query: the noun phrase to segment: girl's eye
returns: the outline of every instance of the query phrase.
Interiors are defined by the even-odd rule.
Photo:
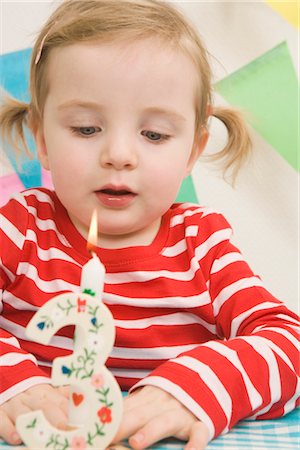
[[[145,130],[141,132],[142,135],[146,137],[151,141],[161,141],[159,142],[169,139],[170,136],[158,133],[153,131]]]
[[[85,127],[72,127],[72,132],[81,136],[87,137],[92,136],[97,133],[101,131],[101,128],[97,127],[89,126]]]

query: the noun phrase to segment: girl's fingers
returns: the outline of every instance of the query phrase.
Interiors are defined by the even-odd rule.
[[[56,428],[65,429],[67,425],[68,421],[67,408],[63,406],[63,401],[56,403],[47,399],[34,404],[34,410],[41,410],[44,414],[47,420]]]
[[[150,386],[146,386],[131,394],[125,398],[124,405],[124,412],[122,422],[117,434],[115,437],[113,442],[118,442],[132,435],[149,422],[157,417],[159,411],[161,416],[166,412],[178,408],[179,402],[168,393],[158,388]],[[180,404],[179,411],[182,407]],[[177,411],[173,414],[177,415]]]
[[[177,410],[171,409],[159,415],[158,415],[147,423],[129,438],[129,442],[134,450],[139,450],[144,449],[161,440],[171,436],[181,435],[179,439],[188,440],[192,427],[195,422],[195,419],[188,415],[182,410]],[[200,450],[200,446],[196,449]]]
[[[163,407],[167,404],[163,400],[170,395],[158,388],[150,386],[143,386],[145,387],[139,388],[124,398],[124,407],[127,413],[132,410],[134,410],[146,407],[147,408],[152,404],[156,404],[156,401],[163,403],[162,406]]]
[[[47,419],[54,427],[59,428],[65,428],[67,424],[68,420],[68,398],[56,389],[50,387],[50,389],[43,390],[34,392],[30,391],[24,397],[23,401],[26,406],[32,410],[42,410],[44,414]]]
[[[66,386],[59,386],[57,389],[58,391],[68,399],[69,398],[70,386],[68,385]]]
[[[34,410],[42,410],[45,416],[52,425],[57,428],[65,429],[68,421],[68,386],[64,386],[59,389],[45,384],[32,387],[25,392],[17,395],[3,404],[0,408],[0,437],[8,443],[14,445],[21,444],[21,439],[17,432],[15,425],[18,416],[25,414]]]
[[[22,441],[21,441],[20,437],[17,432],[15,426],[13,422],[8,416],[2,408],[0,408],[0,438],[1,438],[7,442],[8,444],[15,445],[21,444]]]
[[[45,416],[52,425],[57,428],[66,430],[68,427],[67,422],[68,424],[68,418],[67,413],[63,411],[60,407],[53,403],[52,404],[47,406],[45,405],[43,409]]]
[[[33,410],[41,409],[44,411],[48,409],[50,404],[52,405],[56,405],[56,409],[60,408],[66,415],[68,410],[68,400],[66,396],[56,388],[50,388],[51,389],[36,390],[25,393],[23,401],[27,406]]]
[[[208,444],[209,436],[208,430],[206,425],[200,421],[196,421],[193,425],[191,429],[190,436],[187,444],[184,448],[184,450],[204,450]]]
[[[205,448],[208,440],[208,431],[205,425],[198,421],[195,416],[172,396],[159,388],[147,386],[131,394],[125,400],[124,414],[120,428],[113,442],[117,443],[128,437],[129,443],[134,450],[142,450],[165,438],[172,436],[176,437],[181,440],[188,441],[186,450],[201,450]]]
[[[112,444],[114,445],[109,447],[105,450],[129,450],[129,447],[127,446],[125,446],[121,444]]]
[[[31,408],[27,406],[24,402],[24,397],[21,393],[19,396],[11,399],[1,407],[1,409],[7,417],[12,423],[13,424],[15,424],[16,420],[19,415],[25,414],[31,411]],[[2,428],[2,424],[0,421],[1,425],[1,430]]]
[[[61,394],[54,391],[54,388],[51,397],[48,391],[39,395],[33,395],[21,394],[10,400],[3,408],[10,420],[15,424],[16,420],[19,415],[27,413],[34,410],[41,410],[52,425],[58,428],[64,428],[66,425],[68,420],[67,416],[68,406],[68,400]]]
[[[135,409],[127,412],[125,408],[125,410],[120,427],[116,435],[113,440],[114,444],[127,438],[133,434],[146,423],[150,420],[148,410],[139,409]]]

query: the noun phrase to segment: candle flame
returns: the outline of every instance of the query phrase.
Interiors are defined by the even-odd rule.
[[[97,246],[98,234],[98,217],[96,208],[93,212],[91,219],[88,237],[87,244],[87,250],[91,253],[94,251]]]

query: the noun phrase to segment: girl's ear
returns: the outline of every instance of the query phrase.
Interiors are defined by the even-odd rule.
[[[209,136],[208,130],[207,130],[205,126],[201,127],[201,132],[200,136],[196,135],[195,138],[192,150],[186,169],[186,176],[188,176],[191,172],[196,162],[197,161],[204,150],[206,146]]]
[[[41,128],[39,128],[35,133],[35,141],[39,160],[43,168],[50,171],[50,167],[49,162],[47,149],[45,141],[44,134]]]

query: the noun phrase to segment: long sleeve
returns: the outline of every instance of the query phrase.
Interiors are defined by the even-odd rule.
[[[6,324],[6,330],[0,330],[0,405],[15,395],[25,390],[34,385],[42,383],[49,382],[49,378],[45,376],[45,374],[37,365],[36,358],[31,354],[23,350],[17,337],[10,333],[9,329],[12,321],[8,322],[3,313],[6,308],[13,308],[13,302],[18,303],[18,308],[24,310],[24,316],[28,306],[24,301],[11,294],[11,287],[15,287],[19,280],[16,275],[21,257],[26,234],[28,218],[28,214],[26,202],[22,196],[18,195],[1,209],[0,220],[0,305],[1,309],[0,324],[1,329]]]
[[[99,249],[99,255],[106,268],[105,284],[103,300],[114,315],[116,330],[116,341],[107,365],[124,390],[149,384],[157,386],[172,394],[208,426],[211,438],[225,432],[238,421],[246,417],[271,418],[280,416],[294,408],[298,400],[298,374],[297,316],[265,289],[260,278],[254,275],[241,254],[232,243],[232,230],[223,216],[205,207],[184,204],[174,206],[165,214],[158,234],[151,245],[119,249]],[[1,336],[1,376],[2,402],[32,385],[47,381],[54,357],[68,355],[73,347],[72,331],[65,329],[53,338],[53,345],[46,346],[27,340],[25,333],[25,327],[35,311],[52,297],[60,293],[79,290],[81,269],[88,259],[85,239],[78,233],[55,193],[42,189],[34,189],[17,196],[1,212],[0,288],[3,307],[0,317],[0,327],[5,331]]]
[[[218,223],[223,222],[220,227],[227,231],[228,238],[222,239],[207,252],[204,271],[209,271],[207,284],[210,297],[216,335],[215,340],[210,340],[162,364],[135,386],[152,385],[162,388],[171,394],[181,402],[209,427],[210,439],[228,431],[235,423],[244,418],[255,417],[259,419],[269,419],[281,416],[293,409],[299,400],[299,333],[297,316],[282,303],[273,297],[264,287],[259,277],[255,276],[236,247],[231,242],[230,227],[223,217],[219,216]]]

